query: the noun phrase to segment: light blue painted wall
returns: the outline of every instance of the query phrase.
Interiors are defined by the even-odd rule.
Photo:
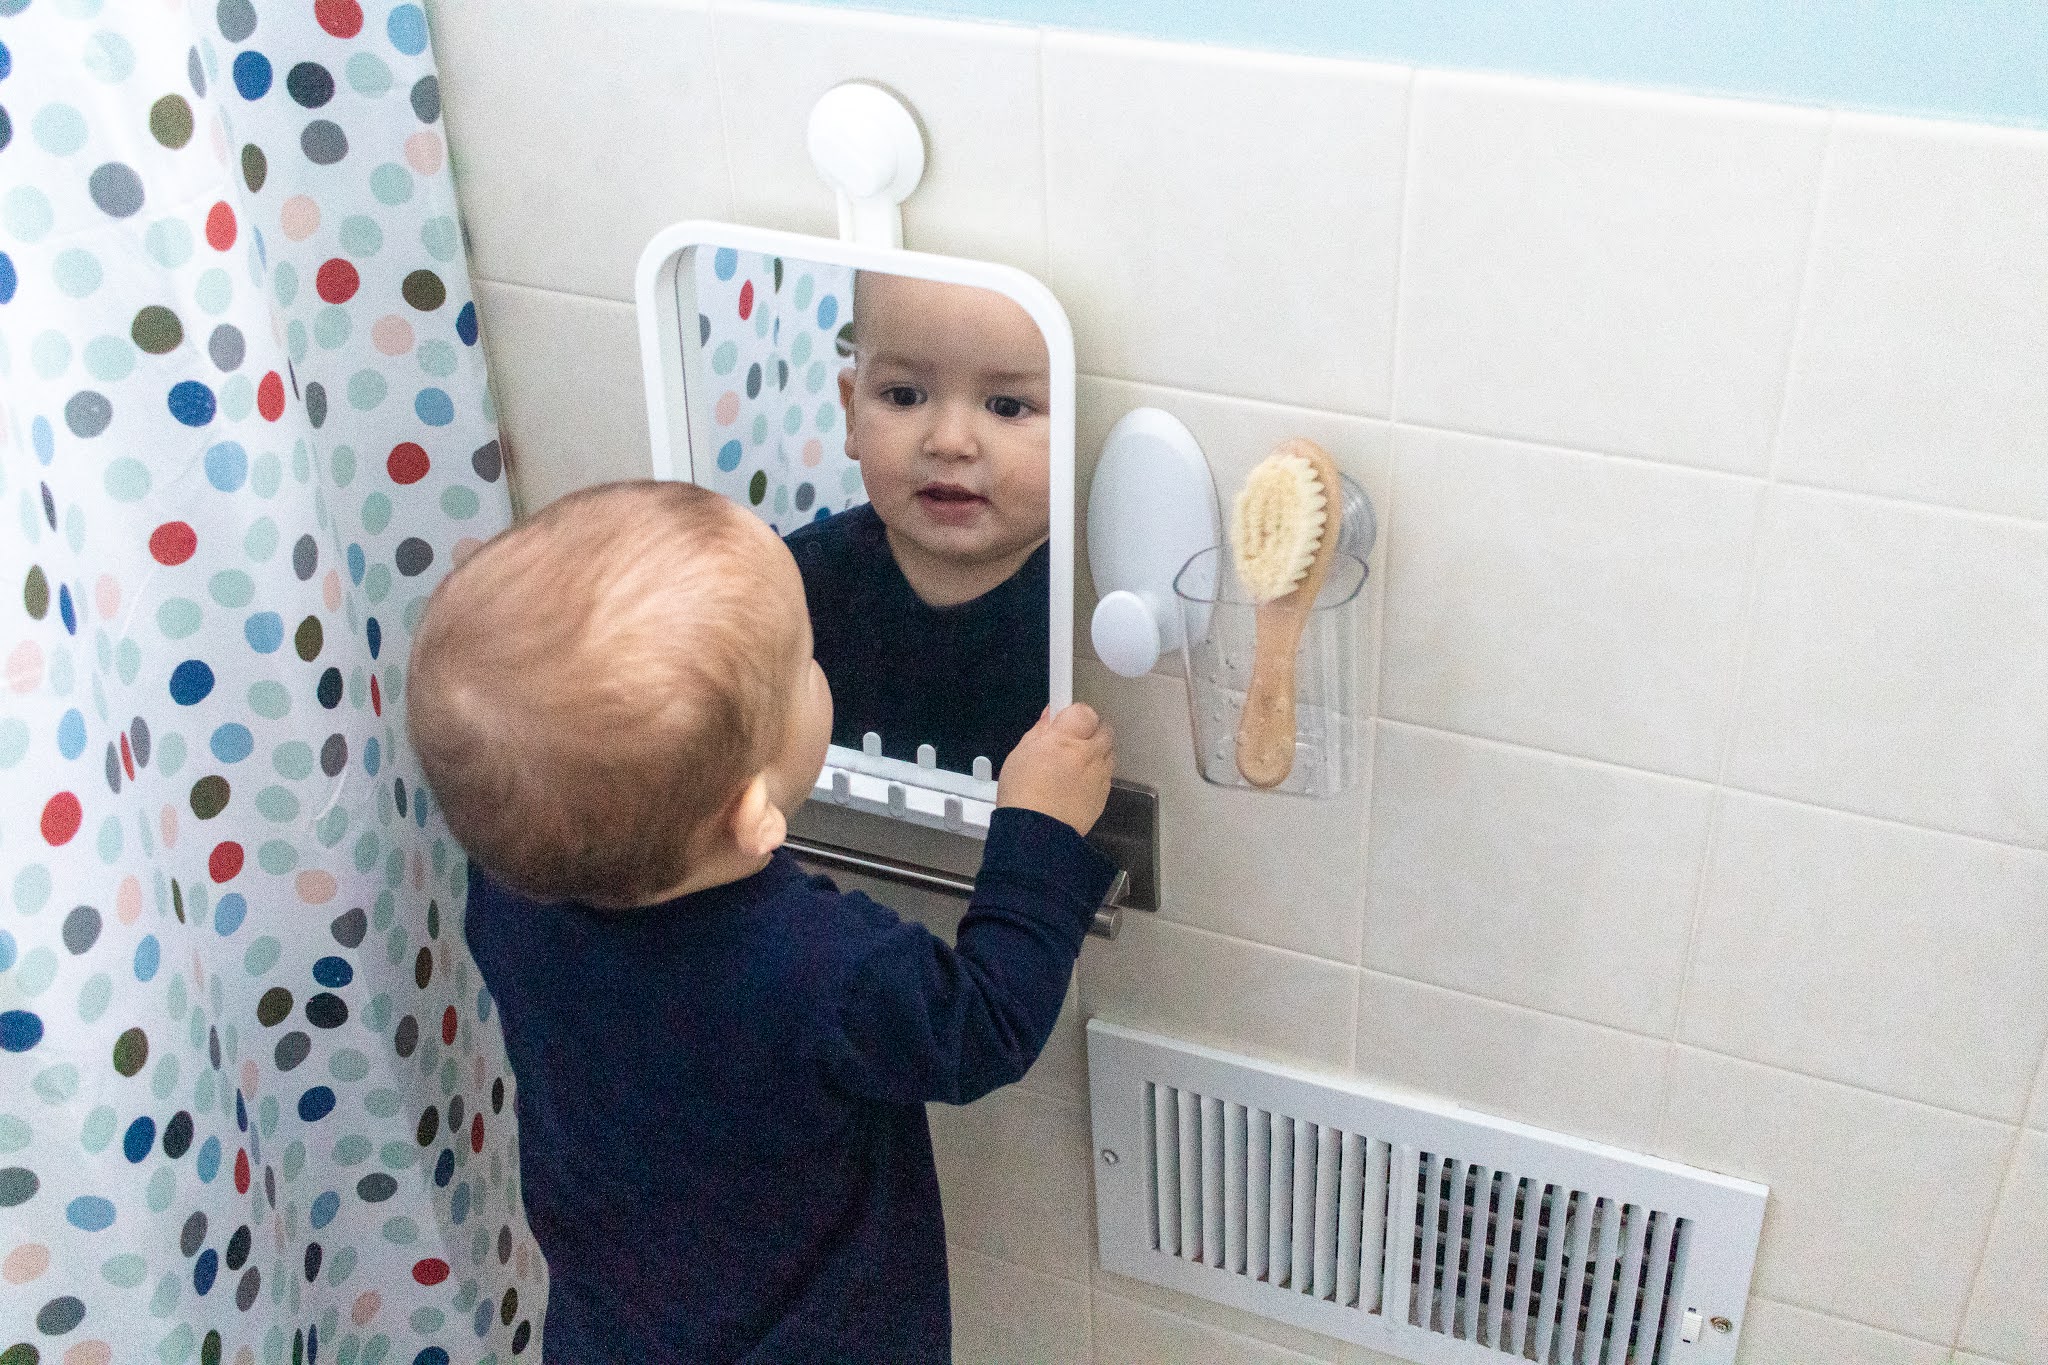
[[[807,0],[828,6],[1127,33],[1156,38],[1430,66],[1487,70],[2048,128],[2048,0]]]

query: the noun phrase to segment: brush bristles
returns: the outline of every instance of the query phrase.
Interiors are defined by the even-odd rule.
[[[1298,454],[1274,452],[1252,470],[1233,507],[1232,544],[1240,577],[1255,602],[1270,602],[1293,590],[1313,566],[1328,519],[1328,496],[1312,464]]]

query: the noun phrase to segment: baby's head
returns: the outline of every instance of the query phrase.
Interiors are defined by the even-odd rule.
[[[934,605],[950,605],[979,596],[1008,579],[1048,536],[1050,370],[1046,346],[1038,327],[1016,302],[992,290],[864,271],[856,279],[853,308],[854,364],[838,378],[847,417],[846,454],[859,464],[868,499],[885,526],[896,560],[919,595]]]
[[[458,841],[494,877],[536,898],[618,907],[646,904],[751,872],[781,841],[786,817],[806,798],[823,761],[832,723],[829,692],[814,661],[802,584],[789,553],[765,525],[719,496],[688,484],[644,481],[608,485],[571,494],[488,543],[444,580],[430,601],[412,652],[408,727],[427,779]]]

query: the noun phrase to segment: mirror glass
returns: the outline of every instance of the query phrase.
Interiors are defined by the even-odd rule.
[[[1071,432],[1072,411],[1057,411],[1048,340],[1025,306],[1001,290],[924,276],[713,244],[694,247],[675,275],[692,478],[746,506],[786,540],[803,575],[818,658],[834,693],[834,744],[858,752],[873,733],[885,758],[911,762],[930,744],[940,769],[971,775],[979,757],[992,773],[1050,700],[1052,444],[1059,423]]]

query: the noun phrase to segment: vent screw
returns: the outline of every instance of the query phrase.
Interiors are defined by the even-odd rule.
[[[1117,1151],[1106,1148],[1101,1151],[1100,1156],[1103,1163],[1109,1167],[1118,1164],[1120,1158]]]
[[[1718,1333],[1726,1334],[1733,1330],[1733,1322],[1725,1316],[1715,1316],[1710,1319],[1710,1326]]]

